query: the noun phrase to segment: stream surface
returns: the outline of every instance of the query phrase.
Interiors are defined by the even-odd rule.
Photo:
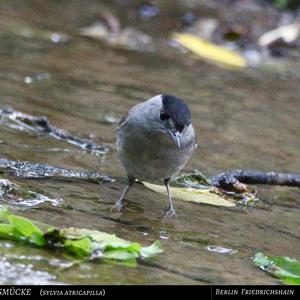
[[[24,179],[0,175],[16,184],[47,198],[10,202],[13,212],[58,227],[76,227],[93,229],[115,234],[125,239],[148,245],[159,238],[165,252],[150,261],[131,268],[122,265],[87,262],[71,265],[70,260],[58,251],[33,248],[8,241],[0,241],[0,284],[48,284],[54,283],[89,284],[280,284],[278,280],[268,276],[252,263],[251,257],[260,251],[266,254],[284,256],[300,260],[300,191],[296,188],[257,186],[260,202],[249,208],[243,207],[229,208],[189,203],[173,199],[179,218],[165,221],[161,217],[167,204],[167,198],[138,184],[129,192],[123,212],[107,217],[107,211],[119,196],[126,181],[125,172],[118,159],[115,144],[116,123],[134,104],[160,93],[174,94],[185,99],[191,110],[199,146],[184,170],[188,172],[197,169],[208,176],[232,169],[254,169],[262,171],[300,172],[300,103],[300,65],[296,63],[290,66],[285,63],[270,65],[257,69],[231,70],[219,68],[169,46],[168,41],[169,28],[164,24],[149,22],[136,25],[151,35],[159,27],[161,31],[153,41],[155,48],[154,52],[132,51],[112,48],[104,43],[79,36],[79,28],[90,25],[101,11],[108,10],[119,15],[124,7],[116,1],[89,1],[82,7],[82,1],[14,1],[0,1],[0,107],[8,106],[18,111],[35,116],[46,116],[53,126],[108,147],[103,153],[90,151],[46,134],[39,134],[9,122],[4,118],[0,118],[0,155],[6,159],[30,161],[68,169],[96,171],[112,177],[115,181],[98,183],[81,180],[58,178]],[[158,22],[171,22],[174,17],[171,12]],[[130,23],[130,18],[123,18],[122,24]],[[68,40],[61,39],[59,34],[68,35]]]

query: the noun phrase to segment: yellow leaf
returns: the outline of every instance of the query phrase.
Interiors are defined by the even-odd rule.
[[[175,41],[179,43],[194,53],[203,58],[211,61],[216,63],[228,65],[236,67],[247,67],[247,63],[246,59],[236,52],[220,46],[211,43],[205,40],[191,34],[186,34],[174,33],[172,37]]]
[[[174,187],[170,187],[170,191],[173,197],[185,201],[213,205],[218,206],[235,207],[236,205],[232,202],[223,198],[215,193],[211,193],[211,189],[200,189],[190,188]],[[142,182],[146,187],[156,192],[160,193],[167,194],[165,186],[153,184],[146,182]]]

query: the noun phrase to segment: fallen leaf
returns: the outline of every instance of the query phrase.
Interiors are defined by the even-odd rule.
[[[123,260],[126,259],[131,259],[140,257],[145,258],[151,257],[162,252],[161,246],[159,242],[157,241],[148,247],[143,247],[138,243],[133,243],[129,241],[119,238],[115,234],[111,234],[94,230],[75,228],[64,228],[59,231],[60,238],[65,239],[69,241],[81,241],[85,238],[89,238],[92,242],[90,250],[96,251],[101,251],[101,257],[106,258]],[[91,254],[91,251],[87,251],[85,252]]]
[[[10,222],[12,231],[11,234],[18,238],[19,239],[23,238],[25,241],[25,239],[34,244],[38,246],[43,246],[47,243],[43,236],[43,232],[35,225],[31,221],[26,218],[22,217],[11,214],[7,216],[7,220]]]
[[[136,258],[148,258],[163,252],[160,244],[158,241],[147,247],[143,247],[138,243],[128,241],[111,234],[94,230],[75,228],[67,228],[59,229],[47,226],[46,233],[43,233],[41,229],[29,219],[12,214],[8,209],[0,209],[0,238],[12,240],[19,242],[20,241],[42,247],[54,247],[67,252],[81,259],[105,259],[105,261],[113,260],[121,262],[128,266],[135,266],[137,262]]]
[[[65,248],[70,252],[76,256],[80,258],[84,258],[90,255],[92,251],[92,241],[87,237],[77,240],[66,240],[64,244]]]
[[[254,256],[253,260],[254,264],[260,267],[264,271],[271,275],[276,277],[283,281],[283,283],[288,284],[295,284],[300,285],[300,262],[294,259],[291,259],[287,257],[271,256],[264,255],[263,253],[259,252]]]
[[[157,240],[151,245],[147,247],[142,247],[141,250],[141,254],[143,258],[149,258],[154,256],[163,252],[162,247],[161,249],[161,244],[159,240]]]
[[[172,39],[174,40],[197,55],[205,59],[218,64],[226,65],[236,67],[247,67],[247,62],[245,58],[238,53],[234,51],[228,49],[224,47],[213,44],[208,41],[191,34],[173,33]]]
[[[218,206],[232,207],[236,206],[234,202],[225,199],[220,196],[214,192],[212,188],[202,189],[189,188],[177,187],[170,187],[170,191],[173,197],[181,200],[190,202],[206,204]],[[167,194],[165,186],[159,185],[143,182],[146,187],[156,192],[160,193]]]

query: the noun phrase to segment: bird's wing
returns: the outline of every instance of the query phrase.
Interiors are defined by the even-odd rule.
[[[131,108],[123,118],[119,121],[118,125],[117,130],[120,130],[128,121],[136,111],[136,109],[137,111],[142,104],[143,106],[143,103],[139,103],[137,104]]]
[[[128,120],[128,115],[127,115],[123,117],[122,118],[119,122],[118,125],[117,130],[121,129],[127,122]]]

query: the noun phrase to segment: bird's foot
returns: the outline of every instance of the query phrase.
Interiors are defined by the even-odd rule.
[[[109,210],[110,213],[119,212],[120,212],[123,206],[123,204],[121,202],[117,201]]]
[[[169,208],[165,211],[164,216],[164,218],[177,218],[177,216],[176,212],[174,208]]]

